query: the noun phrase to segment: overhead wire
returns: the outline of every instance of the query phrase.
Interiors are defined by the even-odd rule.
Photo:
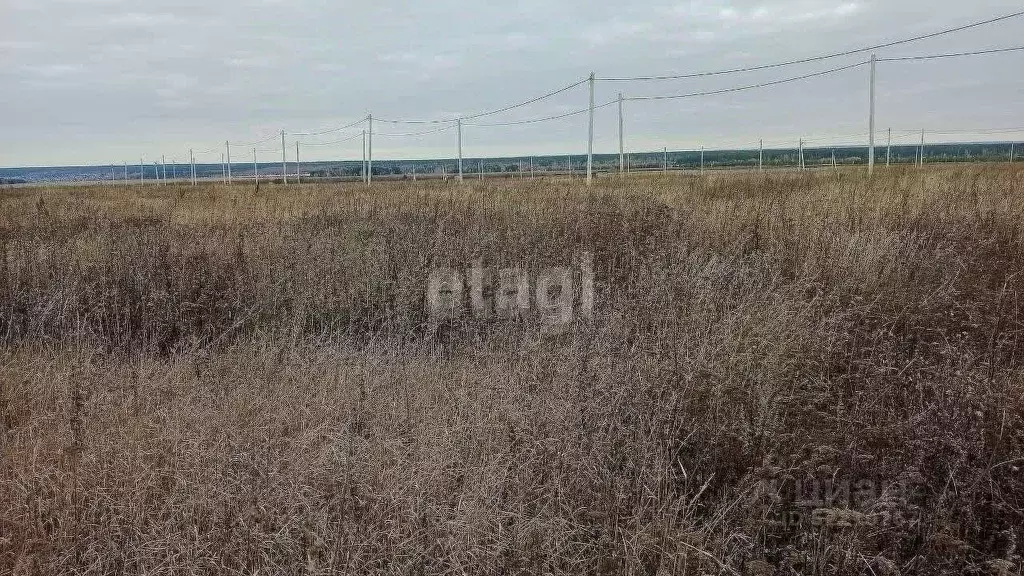
[[[367,116],[344,126],[320,131],[308,132],[291,132],[290,135],[295,136],[318,136],[342,131],[368,121],[369,117]]]
[[[475,119],[498,114],[533,104],[573,89],[588,82],[589,78],[580,80],[533,98],[495,109],[449,119],[419,120],[403,120],[372,118],[379,122],[391,124],[430,124],[443,125],[439,128],[420,132],[390,133],[373,132],[373,135],[387,137],[419,136],[437,133],[452,129],[461,119],[464,126],[493,127],[524,125],[551,121],[583,114],[589,111],[589,107],[543,117],[501,122],[465,122]],[[679,79],[721,75],[770,69],[837,58],[923,40],[1024,16],[1024,10],[1014,13],[914,37],[856,49],[771,64],[697,73],[653,76],[594,78],[600,81],[634,81]],[[720,89],[679,94],[624,97],[623,101],[667,100],[711,96],[770,87],[837,73],[863,66],[869,62],[864,61],[811,73],[770,81]],[[882,58],[875,59],[879,62],[915,61],[1006,53],[1024,50],[1023,46],[954,53]],[[339,132],[368,121],[368,116],[346,125],[324,130],[292,133],[293,136],[317,136]],[[346,142],[359,137],[361,132],[348,137],[330,142],[314,143],[299,141],[302,146],[326,146]],[[233,144],[240,147],[251,147],[269,142],[277,138],[277,133],[256,141]],[[617,103],[616,99],[594,107],[598,109]],[[206,154],[216,152],[219,147],[193,153]],[[280,150],[256,150],[263,153],[276,153]],[[992,133],[1013,132],[1018,130],[999,130]],[[977,131],[963,131],[962,133],[984,133]],[[932,132],[939,135],[945,132]]]
[[[394,137],[406,137],[428,135],[442,132],[453,129],[455,127],[448,125],[440,128],[418,132],[396,133],[383,133],[373,132],[373,136]]]
[[[762,88],[774,86],[832,74],[866,65],[870,62],[864,61],[848,65],[803,75],[766,82],[714,90],[672,95],[644,96],[634,97],[624,97],[623,100],[630,101],[662,100],[687,98],[716,95]]]
[[[235,146],[247,147],[262,144],[270,141],[275,139],[279,137],[279,134],[274,134],[264,139],[253,142],[243,143],[234,143]]]
[[[582,114],[587,112],[591,109],[588,107],[565,113],[537,118],[514,121],[487,123],[464,123],[463,126],[482,127],[497,127],[521,125],[537,123],[555,120]],[[619,99],[615,99],[595,106],[595,110],[617,103]]]
[[[362,136],[362,132],[360,132],[341,139],[328,142],[320,142],[312,143],[300,141],[298,143],[303,146],[317,147],[333,145],[348,142]]]
[[[881,49],[937,37],[1023,16],[1024,10],[986,20],[900,40],[849,50],[806,58],[769,64],[695,73],[624,77],[609,77],[595,78],[595,80],[613,82],[636,81],[650,81],[694,78],[750,72],[815,62],[859,54]]]
[[[967,52],[925,55],[901,57],[878,58],[877,62],[890,62],[913,61],[952,58],[1003,53],[1024,50],[1024,46],[1012,47]]]
[[[926,130],[927,134],[939,135],[960,134],[1004,134],[1024,132],[1024,127],[1020,128],[1012,128],[964,129],[938,130]],[[897,133],[911,135],[916,135],[921,133],[921,129],[907,129],[895,130],[892,132]]]
[[[374,118],[375,121],[392,124],[450,124],[458,122],[460,118],[463,120],[470,120],[497,114],[512,110],[521,107],[526,106],[557,95],[577,87],[589,81],[589,77],[534,98],[496,109],[448,119],[422,120],[399,120]]]

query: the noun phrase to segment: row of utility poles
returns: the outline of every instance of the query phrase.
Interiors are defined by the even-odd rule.
[[[367,154],[372,137],[365,129],[362,133],[364,143],[361,173],[363,181],[368,184],[372,181],[372,157]],[[221,176],[224,183],[231,184],[233,181],[230,142],[225,142],[226,151],[221,158]],[[623,144],[622,118],[620,118],[619,174],[631,172]],[[160,162],[154,162],[153,167],[156,182],[160,184],[168,183],[167,164],[163,157]],[[914,164],[923,168],[925,153],[925,130],[921,130],[920,141],[914,156]],[[797,167],[801,170],[806,170],[805,151],[805,139],[800,139],[797,144]],[[457,159],[458,177],[460,181],[464,180],[464,160],[461,147],[461,122],[459,122],[459,155]],[[295,181],[301,184],[300,142],[295,142]],[[890,166],[892,161],[892,130],[888,128],[885,159],[885,167]],[[193,151],[190,150],[190,182],[194,185],[198,185],[198,176]],[[764,171],[764,144],[763,139],[759,141],[757,167],[759,171]],[[253,148],[253,172],[255,181],[259,179],[258,149]],[[662,162],[661,171],[666,174],[669,170],[668,147],[662,149]],[[142,183],[146,182],[146,166],[144,160],[140,160],[138,180]],[[705,174],[705,147],[701,146],[699,150],[700,155],[699,168],[701,174]],[[288,183],[287,159],[282,157],[282,171],[284,184]],[[874,164],[874,145],[869,150],[869,172],[873,172]],[[570,154],[567,161],[567,172],[571,179],[575,172]],[[177,180],[177,162],[172,160],[171,167],[171,180]],[[1015,163],[1015,143],[1010,142],[1009,161]],[[128,163],[124,163],[124,184],[128,184],[130,180]],[[481,158],[479,162],[479,180],[484,178],[484,162]],[[535,174],[534,160],[531,156],[529,169],[531,179]],[[588,153],[588,175],[592,178],[592,157]],[[522,160],[518,171],[522,178],[525,173]],[[116,180],[113,165],[111,171],[111,181]],[[442,176],[444,180],[448,180],[448,172],[443,172]],[[836,162],[833,150],[832,166],[836,167]],[[413,180],[417,179],[414,167]]]
[[[154,162],[153,167],[155,176],[154,180],[159,184],[166,184],[168,181],[166,157],[162,156],[160,162]],[[196,185],[198,181],[195,163],[195,157],[190,149],[190,177],[192,185]],[[140,159],[139,182],[144,184],[146,180],[145,178],[146,166],[144,159]],[[123,178],[125,185],[129,185],[129,165],[126,161],[124,164],[124,174]],[[172,159],[172,172],[171,179],[172,181],[177,179],[176,171],[177,167],[177,161]],[[111,165],[111,181],[115,180],[114,167]]]
[[[879,59],[873,53],[870,59],[868,170],[869,175],[873,174],[875,167],[876,97],[876,66]],[[368,114],[364,120],[368,127],[362,131],[362,178],[367,186],[372,185],[373,169],[373,114]],[[586,166],[586,182],[589,186],[593,180],[593,160],[595,93],[595,75],[592,71],[587,79],[589,91],[588,140]],[[624,135],[624,115],[623,104],[626,99],[620,92],[617,99],[618,112],[619,174],[627,171],[626,165]],[[457,149],[458,181],[464,181],[463,142],[463,119],[459,117],[454,120],[457,131]],[[232,183],[231,142],[225,141],[225,153],[222,157],[222,179],[228,184]],[[282,176],[284,183],[288,183],[286,132],[281,130]],[[295,142],[296,181],[301,183],[300,142]],[[918,166],[923,166],[924,159],[925,131],[922,129],[920,146],[915,159]],[[804,154],[804,140],[800,139],[798,146],[799,169],[806,169]],[[197,184],[194,154],[190,149],[191,182]],[[764,147],[762,139],[759,144],[758,169],[764,170]],[[254,180],[259,180],[257,155],[258,151],[254,146],[253,151]],[[886,165],[891,165],[891,128],[888,133]],[[663,171],[668,172],[667,147],[663,151]],[[157,168],[157,179],[166,182],[166,164],[162,176]],[[141,165],[139,181],[145,182],[145,168]],[[702,145],[700,169],[704,173],[704,149]],[[1010,162],[1014,162],[1014,147],[1011,143]],[[125,164],[125,182],[129,181]]]

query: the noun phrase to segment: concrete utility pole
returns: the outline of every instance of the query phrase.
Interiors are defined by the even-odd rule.
[[[875,102],[876,67],[877,57],[873,53],[870,60],[870,104],[869,129],[868,174],[872,175],[874,170],[875,156]]]
[[[373,159],[372,150],[373,124],[372,114],[368,114],[368,152],[367,175],[367,187],[372,183],[372,163]]]
[[[367,163],[366,136],[366,131],[365,128],[362,132],[362,158],[361,175],[363,182],[368,184],[367,177],[366,163]]]
[[[464,179],[463,170],[463,161],[462,138],[462,120],[460,116],[457,120],[458,136],[458,160],[459,180],[461,183]]]
[[[296,180],[297,184],[301,184],[301,174],[300,151],[300,145],[299,141],[295,141],[296,155]]]
[[[834,170],[838,171],[838,169],[835,155],[835,151],[834,148],[831,152],[832,166]]]
[[[285,135],[285,131],[281,129],[282,159],[282,171],[283,183],[286,184],[288,183],[287,174],[286,150]]]
[[[530,159],[530,168],[531,180],[533,180],[535,176],[534,165],[534,159],[532,156]]]
[[[663,174],[667,173],[667,147],[663,147]]]
[[[126,161],[124,164],[124,180],[125,186],[128,186],[129,184],[128,165]]]
[[[799,170],[805,170],[804,157],[804,145],[802,137],[799,142],[799,154],[798,152],[799,160]]]
[[[479,162],[479,180],[483,181],[483,163],[482,158]]]
[[[163,183],[166,184],[167,183],[166,166],[166,160],[165,156],[162,156],[161,159],[162,168],[162,172],[163,176],[162,175]]]
[[[758,161],[759,171],[763,171],[763,140],[762,138],[759,142],[759,156]]]
[[[569,179],[571,180],[573,176],[572,157],[570,154],[567,158],[567,168]]]
[[[924,155],[925,137],[925,130],[922,128],[921,135],[919,154],[919,168],[923,168]]]
[[[700,172],[702,176],[704,173],[704,166],[705,152],[704,147],[702,144],[700,151]]]
[[[625,166],[624,161],[624,139],[623,100],[623,96],[621,92],[618,95],[619,134],[619,168],[620,178],[624,173]]]
[[[197,173],[194,154],[190,149],[191,166],[192,176],[192,184],[193,186],[197,185]]]
[[[886,162],[886,166],[889,167],[891,160],[891,133],[892,131],[890,127],[888,130],[887,141]]]
[[[144,184],[144,171],[145,173],[144,164],[144,160],[140,158],[140,183]]]
[[[227,183],[230,185],[232,182],[231,161],[230,148],[230,141],[225,141],[226,151],[227,175]]]
[[[1011,142],[1010,149],[1010,158],[1009,162],[1012,164],[1014,161],[1015,143]]]
[[[592,161],[594,134],[594,115],[595,103],[594,94],[595,74],[591,71],[589,78],[589,132],[588,145],[587,168],[587,185],[589,186],[592,181]]]
[[[164,183],[161,178],[160,173],[160,166],[159,162],[154,162],[155,180],[161,185],[165,184]]]
[[[176,159],[172,157],[172,180],[176,180]]]

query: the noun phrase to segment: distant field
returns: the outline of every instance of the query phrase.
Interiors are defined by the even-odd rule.
[[[17,574],[865,574],[1018,574],[1024,545],[1024,336],[1020,299],[1024,289],[1024,164],[894,168],[868,180],[862,171],[601,176],[591,189],[568,179],[356,183],[246,186],[44,187],[0,190],[0,571]],[[534,308],[517,317],[432,318],[426,297],[432,270],[471,268],[476,261],[495,268],[521,268],[533,282],[548,268],[593,266],[593,314],[577,296],[570,326],[560,333],[546,329]]]

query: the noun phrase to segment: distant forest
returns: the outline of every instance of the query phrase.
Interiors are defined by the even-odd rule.
[[[463,172],[471,176],[477,173],[518,175],[522,169],[523,174],[552,172],[563,173],[570,169],[576,174],[586,171],[586,155],[579,153],[573,155],[491,158],[464,157]],[[96,166],[0,169],[0,186],[38,182],[71,182],[123,180],[124,166]],[[926,144],[924,152],[926,163],[949,162],[1005,162],[1010,159],[1011,143]],[[444,174],[453,175],[458,173],[458,158],[419,160],[373,160],[373,175],[378,176],[413,178],[418,175],[435,178]],[[627,155],[628,166],[632,170],[674,169],[699,169],[701,165],[701,151],[660,151],[632,152]],[[805,163],[808,167],[831,165],[834,153],[836,164],[846,166],[867,164],[867,146],[804,148]],[[708,150],[704,152],[704,166],[708,169],[746,168],[758,166],[758,149]],[[318,178],[359,178],[362,169],[360,161],[305,162],[300,165],[303,176]],[[786,149],[764,149],[763,161],[766,168],[796,166],[799,161],[799,151],[794,147]],[[916,162],[919,150],[917,145],[899,145],[891,148],[889,161],[895,164]],[[599,172],[616,171],[619,164],[619,154],[594,154],[594,169]],[[219,164],[196,164],[197,177],[207,179],[221,179],[223,167]],[[259,163],[260,176],[280,178],[281,162]],[[240,178],[252,178],[253,164],[244,162],[232,163],[232,174]],[[188,166],[180,163],[174,169],[168,164],[167,169],[168,178],[174,172],[181,178],[187,178]],[[887,149],[883,142],[876,150],[876,161],[883,166],[886,161]],[[140,181],[140,166],[128,165],[128,179]],[[157,179],[157,166],[147,165],[144,176],[147,181]],[[1024,144],[1015,147],[1017,161],[1024,161]],[[288,162],[289,175],[294,176],[296,168],[294,162]]]

